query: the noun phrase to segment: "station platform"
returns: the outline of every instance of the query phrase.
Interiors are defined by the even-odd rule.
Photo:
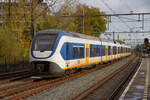
[[[130,81],[128,85],[121,96],[119,100],[150,100],[150,58],[142,58],[142,60],[141,65],[140,65],[132,79]]]

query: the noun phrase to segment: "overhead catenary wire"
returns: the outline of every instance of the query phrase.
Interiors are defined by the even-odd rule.
[[[116,14],[116,12],[110,7],[109,6],[104,0],[102,0],[102,1],[107,8],[112,11],[113,14]],[[129,25],[124,22],[119,16],[115,16],[118,17],[121,22],[125,24],[124,25],[130,29],[131,29]]]

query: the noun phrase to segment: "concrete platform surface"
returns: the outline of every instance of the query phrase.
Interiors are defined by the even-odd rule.
[[[142,61],[140,66],[137,70],[137,71],[131,80],[121,96],[119,100],[150,100],[150,58],[142,58]]]

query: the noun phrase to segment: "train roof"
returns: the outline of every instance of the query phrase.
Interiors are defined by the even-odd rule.
[[[50,29],[48,30],[42,30],[37,32],[37,34],[59,34],[60,30]]]
[[[96,40],[104,42],[115,43],[111,40],[108,40],[101,38],[87,35],[79,33],[75,33],[62,30],[54,29],[48,29],[50,30],[46,30],[38,31],[37,34],[46,34],[44,33],[49,34],[60,34],[68,36],[80,38],[92,40]],[[117,42],[115,44],[120,45],[129,46],[125,44],[121,44]]]

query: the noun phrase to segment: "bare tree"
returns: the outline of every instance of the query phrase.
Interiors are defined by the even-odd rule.
[[[38,19],[44,16],[45,14],[45,16],[50,15],[51,9],[57,4],[59,0],[45,0],[47,1],[39,0],[31,0],[30,3],[30,9],[31,23],[31,30],[32,38],[36,33],[36,26]],[[39,8],[41,10],[39,13]]]

